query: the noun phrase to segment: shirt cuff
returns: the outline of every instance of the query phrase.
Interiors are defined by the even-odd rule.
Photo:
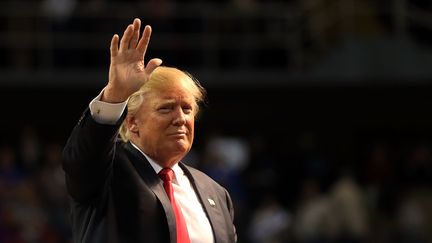
[[[116,124],[116,123],[120,118],[124,111],[127,105],[127,100],[121,103],[110,103],[104,102],[100,100],[104,90],[102,90],[99,95],[92,100],[89,104],[90,113],[94,120],[99,123],[102,124],[107,124],[111,125]]]

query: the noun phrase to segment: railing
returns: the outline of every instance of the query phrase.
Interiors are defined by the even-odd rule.
[[[261,82],[265,80],[266,84],[279,83],[289,76],[296,80],[306,77],[310,68],[337,43],[348,35],[356,35],[359,16],[375,17],[369,10],[390,16],[393,32],[404,38],[409,38],[408,24],[414,21],[432,31],[431,15],[430,10],[418,9],[408,5],[406,0],[395,0],[385,13],[376,6],[374,1],[370,1],[368,6],[357,4],[365,1],[345,0],[335,1],[313,0],[259,3],[242,7],[233,3],[192,2],[162,2],[157,5],[149,3],[142,4],[117,2],[108,4],[101,1],[83,1],[73,7],[69,15],[56,17],[43,10],[41,3],[30,1],[5,1],[0,4],[0,56],[0,85],[95,85],[105,81],[109,57],[109,42],[113,33],[121,33],[126,25],[131,22],[133,17],[138,16],[146,23],[151,24],[155,30],[148,55],[161,57],[167,65],[177,66],[194,72],[210,82],[233,85],[232,80],[237,80],[236,84]]]

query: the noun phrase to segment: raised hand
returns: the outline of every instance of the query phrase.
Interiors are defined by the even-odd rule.
[[[142,35],[140,39],[140,33],[141,21],[137,17],[125,30],[119,44],[119,36],[116,34],[112,37],[110,49],[111,55],[111,60],[109,72],[109,80],[107,85],[104,90],[101,100],[112,103],[117,103],[125,101],[130,95],[136,91],[148,80],[150,75],[162,62],[162,60],[157,58],[151,59],[145,66],[144,59],[150,38],[152,30],[149,25],[145,26]]]

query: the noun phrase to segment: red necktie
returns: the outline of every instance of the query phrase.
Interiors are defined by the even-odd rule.
[[[169,168],[164,168],[159,172],[159,176],[163,181],[163,185],[168,196],[171,202],[172,207],[175,214],[176,222],[176,227],[177,243],[189,243],[190,241],[187,229],[187,225],[186,224],[180,208],[176,202],[174,195],[174,192],[172,184],[172,180],[175,176],[173,170]]]

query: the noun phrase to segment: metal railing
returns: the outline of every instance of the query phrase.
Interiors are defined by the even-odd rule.
[[[193,2],[167,2],[159,5],[115,2],[107,4],[102,1],[82,1],[76,4],[67,16],[59,17],[44,11],[40,2],[34,1],[3,1],[0,5],[0,53],[2,57],[0,61],[0,85],[97,85],[105,80],[109,57],[109,42],[113,33],[120,33],[135,15],[141,17],[144,23],[152,24],[154,30],[149,55],[163,58],[166,64],[176,66],[193,71],[211,82],[223,84],[233,84],[231,80],[238,79],[253,83],[265,80],[270,85],[269,76],[275,84],[289,76],[297,80],[306,75],[309,69],[326,51],[343,38],[356,32],[356,16],[371,15],[365,8],[357,4],[355,0],[326,1],[321,0],[258,3],[242,7],[233,3]],[[405,38],[409,35],[407,30],[409,21],[414,21],[432,30],[431,13],[426,10],[414,8],[408,5],[406,0],[395,0],[386,14],[392,17],[394,32]],[[380,11],[370,0],[370,6],[375,12]]]

